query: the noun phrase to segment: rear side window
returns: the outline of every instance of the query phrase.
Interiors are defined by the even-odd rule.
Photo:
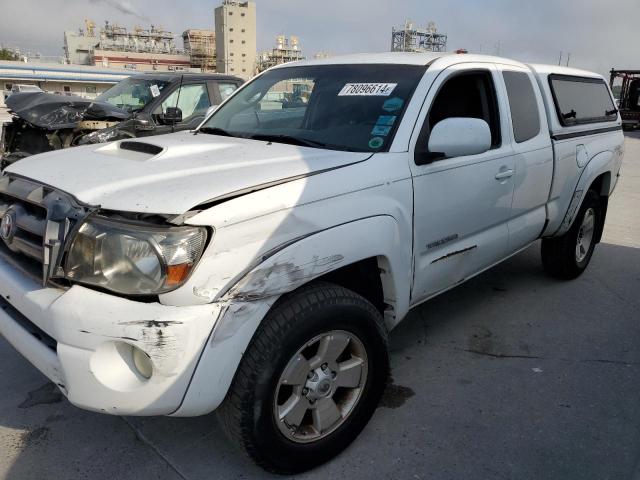
[[[537,136],[540,132],[540,119],[537,101],[531,81],[528,75],[523,72],[505,71],[503,74],[507,90],[510,107],[514,135],[516,143],[521,143]]]
[[[617,121],[617,111],[604,81],[600,79],[555,75],[550,75],[550,82],[558,117],[562,125],[567,126],[589,123]]]

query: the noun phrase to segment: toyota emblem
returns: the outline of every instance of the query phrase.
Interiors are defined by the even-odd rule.
[[[0,236],[7,244],[11,241],[15,232],[16,225],[15,212],[9,209],[2,218],[0,225]]]

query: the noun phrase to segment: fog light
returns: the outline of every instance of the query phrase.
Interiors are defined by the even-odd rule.
[[[133,347],[133,358],[134,364],[140,375],[148,380],[152,376],[153,370],[153,366],[150,357],[146,353],[141,350],[137,348]]]

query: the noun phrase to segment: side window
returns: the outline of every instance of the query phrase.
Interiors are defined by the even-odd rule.
[[[504,71],[503,75],[507,90],[515,141],[521,143],[536,137],[540,132],[540,119],[537,101],[531,80],[525,72]]]
[[[238,87],[239,86],[235,83],[231,83],[219,82],[218,85],[219,92],[222,100],[223,101],[231,95]]]
[[[559,120],[562,125],[567,126],[591,123],[613,121],[617,121],[617,110],[613,102],[606,84],[603,80],[583,77],[576,77],[560,75],[551,75],[549,79]]]
[[[485,120],[489,125],[492,136],[492,148],[497,148],[501,145],[500,122],[495,86],[490,72],[486,71],[474,71],[457,75],[447,80],[438,93],[432,104],[427,121],[429,132],[439,122],[447,118],[458,117],[475,118]]]
[[[173,91],[162,103],[161,107],[164,114],[168,107],[177,107],[181,109],[183,121],[187,121],[198,115],[204,115],[211,104],[209,98],[206,86],[203,84],[195,84],[191,85],[184,85],[180,88]]]

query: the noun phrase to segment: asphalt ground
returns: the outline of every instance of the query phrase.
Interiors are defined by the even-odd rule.
[[[369,425],[355,443],[332,462],[297,478],[404,479],[640,479],[640,135],[628,135],[622,179],[611,201],[603,243],[598,246],[588,271],[576,281],[560,282],[546,277],[541,266],[538,243],[493,269],[416,309],[391,335],[393,382]],[[41,374],[0,338],[0,479],[211,479],[272,478],[240,456],[225,439],[213,415],[194,419],[113,417],[81,411],[68,403]]]

